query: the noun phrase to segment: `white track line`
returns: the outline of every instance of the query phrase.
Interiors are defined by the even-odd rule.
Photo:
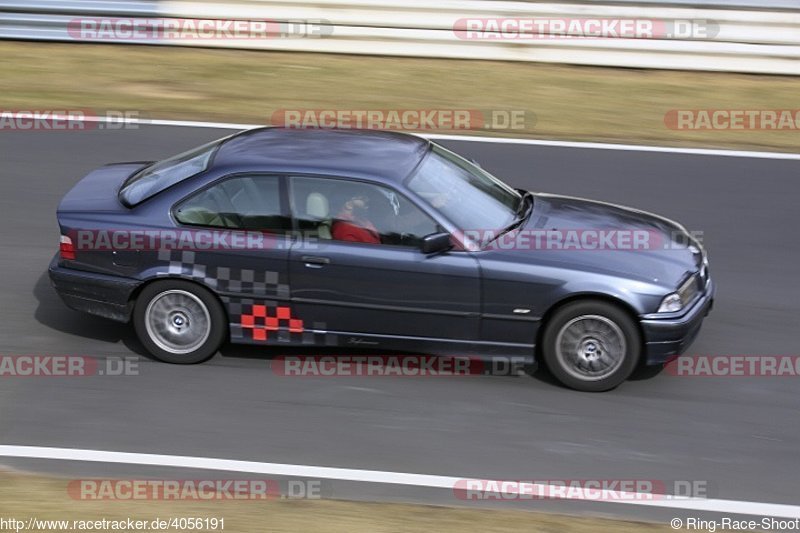
[[[211,458],[47,447],[0,445],[0,456],[22,458],[111,463],[186,468],[307,478],[402,485],[453,490],[456,486],[463,487],[465,483],[473,482],[483,487],[494,480],[380,471],[257,462]],[[688,510],[782,518],[800,518],[800,505],[791,505],[729,500],[673,497],[657,500],[648,500],[629,492],[615,491],[606,491],[607,499],[598,500],[582,495],[565,495],[563,499],[589,501],[603,503],[617,503]],[[548,495],[556,492],[562,487],[540,484]],[[497,494],[520,494],[518,484],[516,489],[498,490]]]
[[[666,153],[712,156],[750,158],[785,160],[800,160],[800,154],[789,153],[712,149],[688,148],[589,142],[560,141],[554,140],[499,137],[489,137],[462,135],[428,134],[416,133],[428,139],[501,144],[510,144],[585,149]],[[249,129],[266,126],[263,124],[250,124],[189,121],[127,118],[123,120],[118,118],[98,116],[87,116],[80,119],[87,122],[97,122],[117,124],[146,125],[235,130]],[[53,118],[68,118],[54,115]]]

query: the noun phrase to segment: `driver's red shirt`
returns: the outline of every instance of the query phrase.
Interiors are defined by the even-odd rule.
[[[356,219],[350,213],[342,212],[336,218],[332,225],[331,230],[333,239],[337,240],[366,243],[375,244],[380,244],[381,241],[377,230],[370,221],[363,219]]]

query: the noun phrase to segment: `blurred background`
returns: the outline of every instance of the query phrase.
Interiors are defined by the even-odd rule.
[[[534,2],[460,0],[432,3],[422,0],[238,0],[222,1],[147,0],[0,0],[0,65],[0,92],[6,109],[88,109],[98,114],[126,114],[144,119],[187,119],[257,124],[282,123],[286,111],[321,111],[466,110],[481,119],[454,126],[442,121],[420,127],[413,121],[402,130],[467,130],[477,134],[687,146],[744,147],[793,151],[800,126],[796,98],[800,68],[800,7],[795,0],[677,0]],[[774,128],[774,116],[759,116],[755,127],[741,126],[736,117],[753,110],[795,110]],[[704,112],[723,111],[722,124],[709,124]]]

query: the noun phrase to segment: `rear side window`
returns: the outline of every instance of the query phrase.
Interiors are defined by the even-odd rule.
[[[130,207],[138,204],[171,186],[181,181],[206,170],[212,157],[222,141],[216,141],[150,165],[129,178],[123,186],[120,192],[120,199],[124,205]]]
[[[183,224],[210,227],[265,231],[273,233],[284,233],[291,230],[291,221],[282,205],[280,191],[280,179],[276,176],[242,176],[227,179],[217,183],[197,193],[180,203],[173,212],[176,220]]]

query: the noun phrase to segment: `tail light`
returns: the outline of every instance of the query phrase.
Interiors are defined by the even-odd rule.
[[[60,258],[64,260],[76,260],[75,249],[72,241],[70,237],[63,235],[60,238],[60,244],[59,248],[60,254]]]

